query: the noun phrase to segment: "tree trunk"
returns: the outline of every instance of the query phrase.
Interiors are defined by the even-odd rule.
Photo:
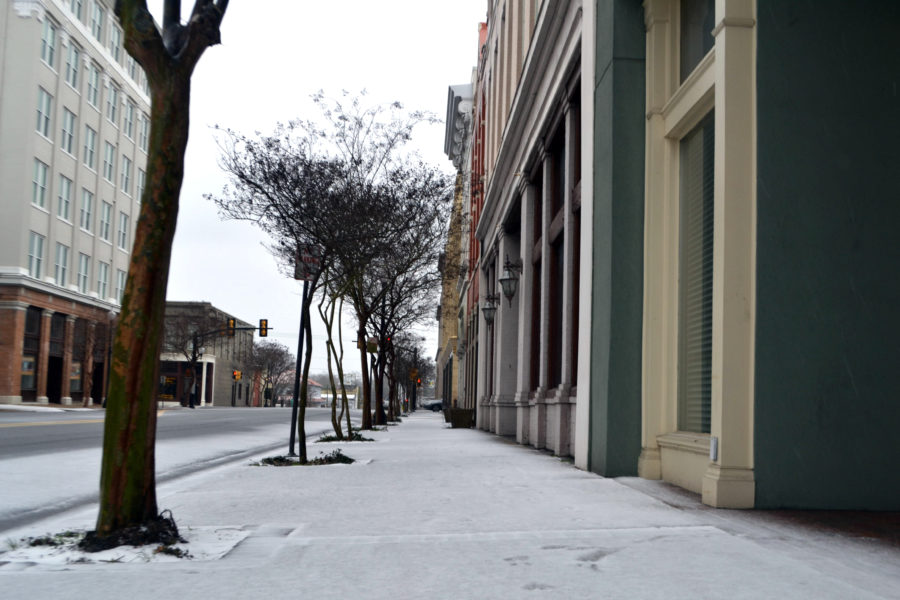
[[[361,429],[366,430],[372,429],[371,405],[371,397],[368,371],[369,367],[367,358],[366,337],[365,322],[359,318],[359,332],[358,330],[361,362],[362,396],[363,394],[361,425]]]
[[[120,320],[113,347],[106,415],[101,481],[100,510],[96,529],[98,536],[155,519],[158,513],[155,489],[155,468],[154,451],[156,424],[156,399],[159,353],[162,337],[166,293],[173,237],[175,233],[189,123],[190,75],[172,78],[167,87],[156,86],[152,99],[150,148],[148,153],[147,184],[143,194]]]

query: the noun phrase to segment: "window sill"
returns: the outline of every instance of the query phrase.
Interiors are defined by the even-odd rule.
[[[657,442],[660,447],[679,451],[709,456],[709,452],[711,436],[708,434],[685,432],[673,432],[657,436]]]

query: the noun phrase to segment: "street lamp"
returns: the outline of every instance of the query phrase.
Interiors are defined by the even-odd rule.
[[[493,324],[498,306],[496,304],[500,297],[496,294],[487,294],[485,297],[485,301],[482,307],[482,313],[486,322],[489,326]]]
[[[522,271],[522,266],[520,262],[514,263],[509,261],[508,254],[505,259],[503,276],[498,279],[503,293],[511,307],[512,299],[516,293],[518,284],[519,276]]]

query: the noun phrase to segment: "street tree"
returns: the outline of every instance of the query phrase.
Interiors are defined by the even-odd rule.
[[[163,347],[164,351],[180,354],[188,365],[184,391],[189,395],[189,404],[193,406],[197,380],[197,373],[200,367],[200,362],[206,344],[213,341],[212,335],[218,336],[224,324],[213,309],[206,313],[193,311],[187,312],[176,312],[170,310],[165,318]]]
[[[171,519],[162,519],[158,513],[155,484],[156,386],[170,261],[184,171],[184,158],[188,140],[191,76],[205,49],[220,42],[220,27],[229,0],[196,0],[187,23],[181,24],[181,0],[164,0],[162,27],[157,26],[144,0],[115,0],[114,11],[124,31],[124,47],[146,73],[151,97],[150,133],[146,176],[120,317],[113,346],[100,482],[100,508],[95,530],[86,537],[84,546],[99,549],[135,539],[144,543],[177,539],[177,529]]]
[[[274,406],[280,390],[286,389],[290,381],[290,377],[295,367],[295,359],[287,347],[275,341],[267,340],[260,342],[254,342],[249,361],[252,370],[259,374],[260,384],[263,391],[263,406]]]
[[[439,235],[432,224],[447,222],[441,215],[451,191],[447,176],[403,150],[416,126],[434,119],[423,112],[406,112],[399,103],[369,107],[345,94],[342,100],[330,100],[320,93],[313,98],[321,109],[322,123],[301,119],[278,127],[272,135],[245,136],[229,130],[223,131],[221,165],[231,175],[231,184],[218,196],[212,196],[224,217],[254,221],[277,241],[271,248],[287,265],[299,244],[312,244],[320,251],[322,272],[328,272],[338,296],[346,298],[356,317],[358,340],[365,341],[369,318],[400,271],[394,268],[405,263],[396,257],[407,257],[407,265],[418,259],[417,243],[422,236]],[[362,428],[372,428],[371,404],[365,343],[360,344],[363,398]]]

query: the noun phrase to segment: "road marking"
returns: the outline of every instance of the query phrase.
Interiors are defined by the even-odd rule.
[[[81,420],[57,421],[33,422],[11,423],[0,424],[0,428],[36,427],[41,426],[53,426],[75,424],[86,424],[103,423],[105,419],[79,419]],[[157,412],[158,417],[167,412],[164,409]]]
[[[43,426],[65,425],[72,424],[103,423],[103,419],[92,419],[90,420],[53,421],[39,422],[9,423],[7,424],[0,424],[0,428],[28,427]]]

